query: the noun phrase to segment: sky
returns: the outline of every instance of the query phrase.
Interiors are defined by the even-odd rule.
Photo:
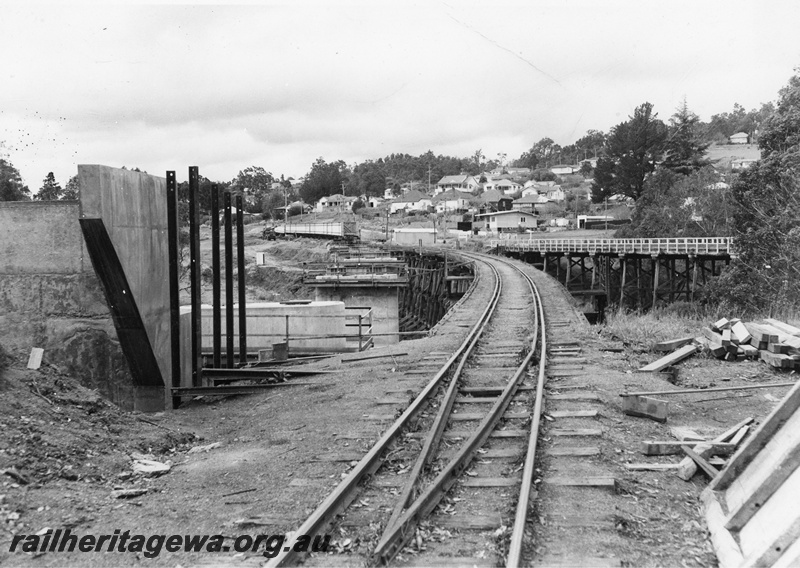
[[[277,177],[303,177],[317,158],[353,164],[395,153],[471,156],[479,149],[489,159],[515,159],[544,136],[566,146],[592,129],[605,131],[628,118],[639,103],[652,102],[661,119],[667,120],[683,100],[704,121],[739,104],[749,110],[776,98],[800,64],[800,4],[795,0],[653,1],[643,0],[530,0],[526,2],[484,2],[283,1],[228,5],[171,3],[12,3],[0,1],[0,156],[12,162],[34,194],[50,171],[63,187],[80,164],[137,167],[157,176],[174,169],[180,182],[188,177],[188,166],[198,166],[200,174],[215,181],[229,181],[248,166],[261,166]]]

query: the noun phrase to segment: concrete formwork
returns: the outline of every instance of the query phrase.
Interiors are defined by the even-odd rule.
[[[287,336],[290,338],[289,349],[304,352],[320,352],[324,353],[345,351],[345,303],[338,302],[310,302],[306,304],[286,304],[275,302],[247,303],[246,308],[247,347],[250,354],[262,349],[270,349],[273,343],[283,342]],[[202,326],[202,349],[207,352],[213,348],[212,321],[212,306],[203,305],[201,318]],[[238,346],[239,342],[238,325],[238,303],[234,307],[234,344]],[[225,307],[221,310],[224,316]]]
[[[329,287],[320,286],[316,288],[316,301],[321,302],[326,301],[343,302],[347,306],[359,306],[372,307],[372,334],[377,334],[374,338],[374,345],[387,345],[399,343],[399,335],[391,335],[399,332],[399,286],[373,286],[368,283],[363,286]]]

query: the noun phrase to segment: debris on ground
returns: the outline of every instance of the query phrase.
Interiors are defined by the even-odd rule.
[[[759,359],[775,369],[800,370],[800,329],[775,319],[767,318],[759,322],[743,322],[739,319],[723,318],[701,330],[701,335],[690,339],[685,337],[659,343],[654,346],[654,350],[659,351],[674,349],[671,353],[639,369],[644,372],[658,372],[700,351],[717,358],[732,361],[747,359]]]

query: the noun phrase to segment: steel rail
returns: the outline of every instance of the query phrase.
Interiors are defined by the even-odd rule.
[[[533,414],[531,421],[531,426],[526,457],[523,470],[521,486],[512,533],[510,539],[506,564],[507,568],[515,568],[521,565],[522,546],[534,472],[539,427],[542,408],[544,385],[547,359],[546,354],[547,344],[544,311],[539,291],[532,279],[520,269],[512,264],[508,263],[525,276],[533,287],[537,310],[540,315],[537,333],[541,327],[539,366]]]
[[[459,347],[409,406],[350,472],[295,532],[291,540],[287,541],[280,553],[265,564],[265,568],[273,568],[283,565],[288,565],[298,556],[294,549],[299,535],[320,534],[322,528],[329,524],[334,516],[344,510],[355,497],[354,493],[359,483],[364,477],[373,473],[382,465],[380,458],[389,445],[399,434],[411,419],[428,401],[455,362],[462,354],[480,328],[490,309],[491,301]],[[499,296],[500,279],[497,277],[491,298]]]
[[[433,512],[443,497],[456,482],[472,461],[476,452],[486,441],[508,407],[534,355],[539,329],[543,316],[535,309],[534,337],[532,341],[530,350],[490,410],[474,432],[454,457],[442,469],[433,481],[399,518],[393,526],[388,527],[376,546],[371,560],[373,564],[386,565],[413,537],[418,524]],[[535,298],[538,293],[532,280],[520,270],[519,272],[526,278],[532,294]],[[536,307],[542,306],[537,302]]]
[[[451,378],[450,383],[441,403],[439,409],[412,470],[394,509],[386,525],[386,531],[395,525],[405,509],[413,500],[418,481],[425,467],[431,462],[434,453],[438,447],[445,429],[456,398],[459,378],[470,354],[474,351],[475,346],[485,330],[494,313],[502,293],[502,281],[496,267],[489,265],[495,276],[499,286],[498,294],[493,297],[487,317],[483,321],[478,331],[473,337]]]

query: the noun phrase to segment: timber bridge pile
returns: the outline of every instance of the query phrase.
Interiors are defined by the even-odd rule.
[[[535,265],[554,277],[576,296],[603,297],[603,304],[612,305],[634,309],[645,309],[678,301],[692,302],[710,279],[719,274],[723,266],[727,265],[735,255],[730,237],[698,238],[620,239],[535,239],[531,234],[529,238],[506,238],[491,242],[493,250]]]

